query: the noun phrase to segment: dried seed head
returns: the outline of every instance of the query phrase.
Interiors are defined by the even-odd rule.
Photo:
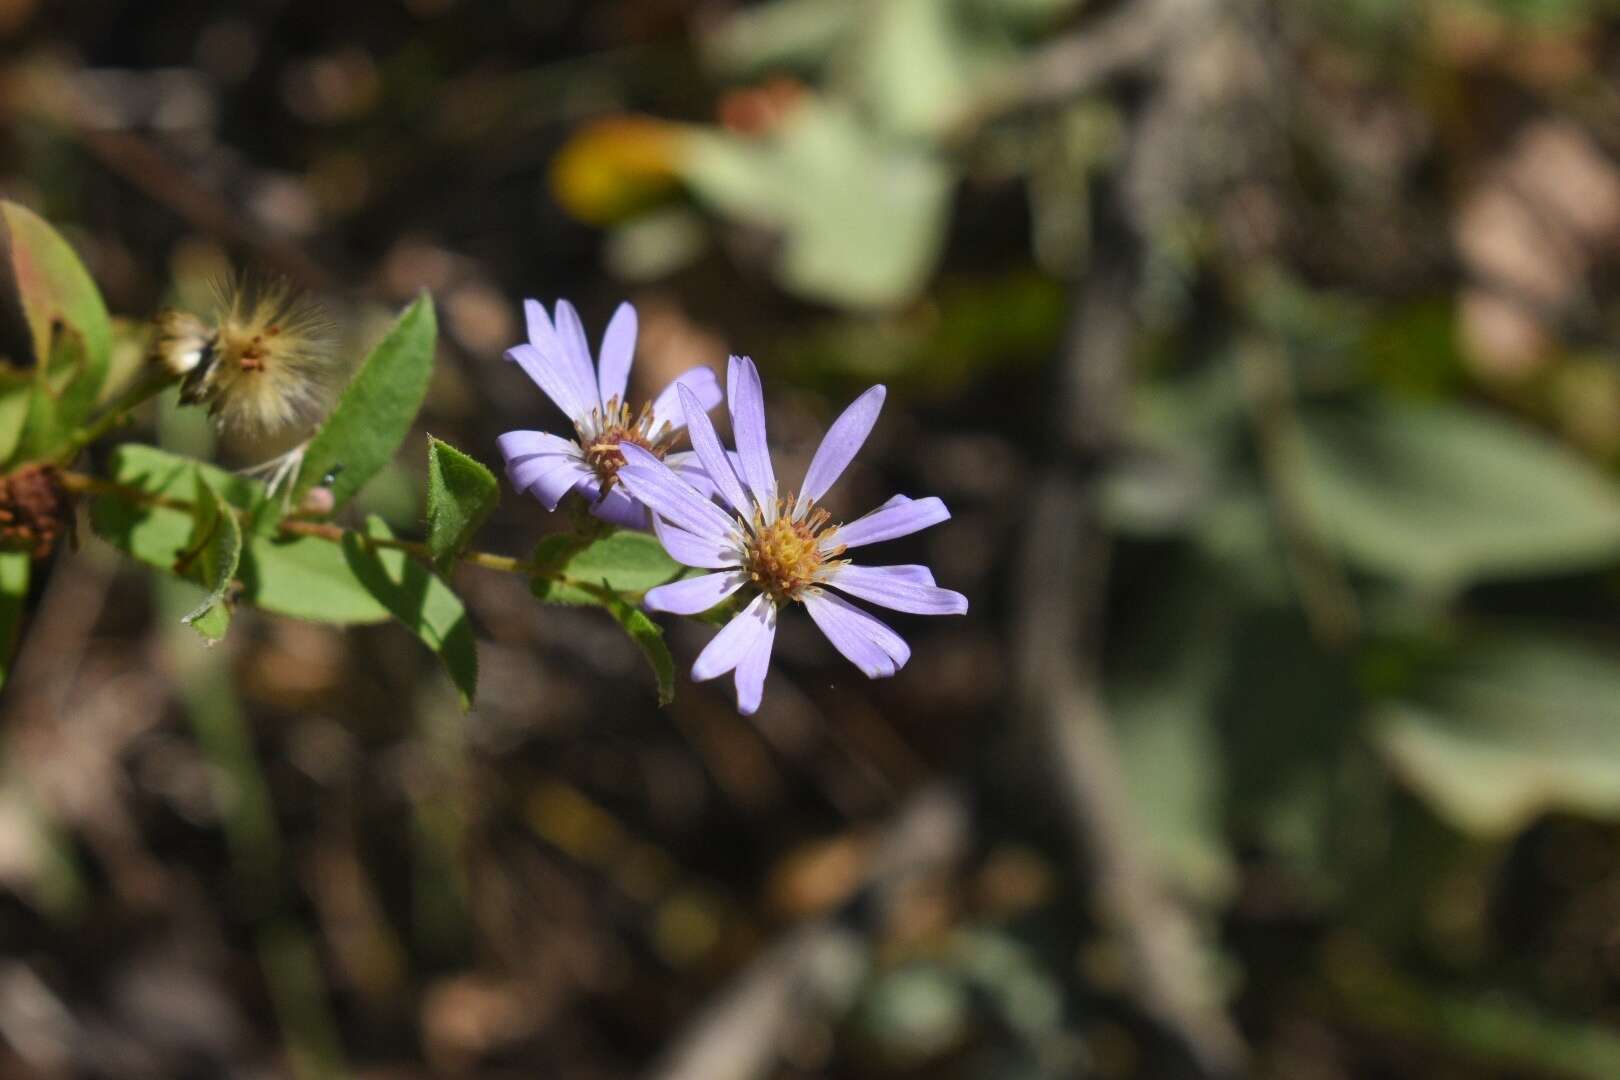
[[[318,306],[282,281],[265,282],[234,279],[216,289],[217,306],[211,323],[184,312],[166,312],[159,316],[155,359],[176,374],[182,374],[181,401],[186,404],[206,404],[220,429],[258,438],[272,438],[316,418],[329,401],[336,372],[329,324]]]
[[[61,486],[58,469],[53,465],[28,464],[0,477],[0,549],[29,551],[34,559],[45,558],[72,526],[73,501]]]

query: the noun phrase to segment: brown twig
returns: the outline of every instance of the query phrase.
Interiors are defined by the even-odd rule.
[[[1066,809],[1098,921],[1117,941],[1129,964],[1128,993],[1203,1076],[1232,1076],[1240,1071],[1245,1052],[1207,969],[1207,955],[1190,915],[1169,895],[1149,861],[1102,696],[1100,666],[1111,544],[1100,510],[1100,486],[1129,408],[1129,364],[1147,255],[1158,227],[1173,213],[1180,181],[1174,149],[1190,139],[1192,94],[1177,74],[1213,23],[1211,4],[1189,1],[1141,8],[1127,4],[1120,14],[1136,11],[1162,40],[1150,42],[1129,27],[1130,57],[1155,60],[1151,92],[1138,103],[1127,151],[1116,174],[1104,181],[1094,202],[1098,256],[1077,281],[1073,313],[1055,375],[1047,465],[1040,472],[1024,537],[1014,631],[1018,667],[1015,727],[1046,761]]]

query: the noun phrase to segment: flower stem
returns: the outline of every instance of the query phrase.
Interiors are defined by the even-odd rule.
[[[62,464],[68,464],[85,448],[127,422],[132,411],[176,381],[178,376],[161,368],[150,367],[91,423],[75,431],[56,459]]]
[[[349,536],[368,550],[400,550],[428,562],[433,560],[432,552],[422,542],[375,537],[331,523],[296,519],[284,519],[277,524],[277,531],[283,535],[312,537],[333,543],[341,543]],[[191,501],[154,493],[90,474],[64,470],[57,476],[62,488],[71,493],[109,496],[130,503],[189,512],[195,507]],[[464,551],[457,557],[460,562],[499,572],[520,574],[532,578],[538,577],[569,584],[581,584],[551,569],[523,559],[481,551]]]

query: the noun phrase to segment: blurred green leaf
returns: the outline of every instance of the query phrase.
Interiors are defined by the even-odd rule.
[[[17,203],[0,199],[0,214],[8,256],[2,281],[8,278],[25,316],[34,351],[32,357],[10,357],[17,366],[26,366],[50,355],[57,325],[64,325],[79,334],[94,370],[104,375],[112,343],[112,330],[105,306],[95,284],[71,247],[45,220]],[[88,391],[92,402],[100,386],[99,381]]]
[[[703,44],[709,62],[728,74],[747,75],[784,67],[813,68],[819,66],[857,22],[864,8],[861,0],[772,0],[736,10],[705,36]]]
[[[753,225],[783,232],[783,248],[775,270],[783,287],[804,297],[854,307],[892,306],[915,295],[931,272],[942,242],[952,173],[942,160],[926,150],[891,140],[863,127],[850,109],[805,101],[766,139],[743,138],[712,130],[692,134],[678,167],[699,198],[727,215]]]
[[[974,40],[961,27],[955,4],[941,0],[886,0],[871,6],[862,21],[861,32],[853,36],[853,84],[858,98],[881,128],[905,136],[937,135],[958,111],[970,87],[970,54]]]
[[[232,508],[209,484],[201,472],[195,472],[196,491],[193,512],[194,530],[191,538],[194,572],[188,575],[200,580],[210,591],[201,603],[181,619],[210,642],[224,638],[230,619],[230,610],[227,598],[238,569],[243,548],[243,538],[239,521]]]
[[[674,701],[674,662],[664,638],[662,629],[642,611],[615,597],[610,596],[603,599],[603,605],[621,625],[649,662],[657,681],[659,706],[667,706]]]
[[[28,552],[6,551],[0,553],[0,689],[10,678],[13,657],[19,643],[31,572],[32,560]]]
[[[499,486],[494,476],[484,465],[445,442],[429,436],[427,496],[428,546],[442,572],[465,547],[499,502]]]
[[[946,1052],[965,1037],[972,1013],[969,989],[957,973],[940,965],[916,963],[884,972],[871,981],[858,1003],[855,1018],[860,1030],[896,1062],[915,1065]]]
[[[1357,756],[1363,702],[1347,658],[1316,643],[1297,610],[1259,607],[1244,611],[1224,634],[1231,644],[1231,656],[1219,694],[1220,759],[1226,764],[1227,818],[1240,843],[1259,846],[1308,871],[1316,883],[1342,884],[1366,835],[1379,827],[1374,799],[1381,793],[1357,771],[1366,763]]]
[[[390,612],[375,600],[355,576],[336,544],[317,538],[281,538],[250,531],[238,568],[243,601],[266,610],[301,618],[341,624],[379,622],[390,618]],[[267,504],[260,482],[148,446],[126,442],[115,449],[108,464],[111,479],[148,494],[190,502],[195,496],[193,469],[230,505],[247,513]],[[92,527],[98,536],[140,561],[169,573],[180,573],[177,564],[187,551],[195,526],[188,510],[167,506],[143,505],[105,494],[94,499],[89,510]]]
[[[537,578],[533,584],[534,595],[545,602],[575,605],[600,605],[602,601],[599,593],[578,586],[601,587],[615,592],[636,594],[672,580],[684,569],[672,560],[652,535],[631,531],[617,531],[593,541],[567,535],[550,537],[537,548],[533,561],[549,573],[562,575],[569,580],[560,581]]]
[[[354,534],[346,534],[342,543],[343,555],[353,573],[382,605],[439,656],[459,693],[463,708],[470,708],[476,692],[477,660],[474,636],[462,602],[440,577],[399,549],[369,548]],[[366,535],[379,539],[393,539],[391,532],[381,518],[371,517],[366,524]]]
[[[96,403],[97,394],[105,378],[107,362],[105,355],[99,360],[85,348],[83,337],[70,327],[62,325],[53,337],[48,361],[35,369],[35,376],[27,395],[23,418],[12,458],[19,461],[40,460],[54,456],[61,451],[74,431],[89,415]]]
[[[1483,578],[1552,573],[1609,561],[1620,555],[1620,491],[1594,468],[1569,451],[1506,420],[1459,406],[1422,407],[1384,402],[1356,410],[1316,409],[1303,414],[1304,480],[1301,495],[1318,529],[1354,563],[1415,585],[1443,591]]]
[[[1164,573],[1159,587],[1131,625],[1123,629],[1122,655],[1111,668],[1107,689],[1109,711],[1116,733],[1126,782],[1141,821],[1151,857],[1189,893],[1211,903],[1224,899],[1233,885],[1233,865],[1224,834],[1228,780],[1218,718],[1218,694],[1231,661],[1230,650],[1237,611],[1232,596],[1209,584],[1216,579],[1198,564],[1181,565]]]
[[[1470,639],[1424,674],[1411,692],[1377,712],[1376,740],[1399,773],[1457,827],[1489,837],[1509,835],[1546,811],[1558,809],[1620,819],[1620,653],[1585,640],[1551,635],[1498,635]]]
[[[330,473],[336,473],[331,486],[336,506],[341,506],[393,458],[407,436],[424,399],[432,371],[436,338],[436,321],[431,298],[424,294],[402,314],[385,338],[372,350],[309,445],[293,493],[293,503]]]

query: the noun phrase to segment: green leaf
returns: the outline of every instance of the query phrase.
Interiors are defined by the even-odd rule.
[[[1302,416],[1305,453],[1301,494],[1317,527],[1348,559],[1368,569],[1434,590],[1449,590],[1479,579],[1559,572],[1610,561],[1620,555],[1620,490],[1578,456],[1527,430],[1486,413],[1455,406],[1425,407],[1387,403],[1358,410],[1318,410]]]
[[[238,570],[243,550],[243,537],[240,523],[233,509],[208,482],[199,469],[195,474],[196,500],[193,510],[192,571],[189,575],[200,581],[210,591],[200,604],[180,619],[210,642],[224,638],[230,620],[229,592]]]
[[[385,338],[371,352],[308,447],[292,499],[295,506],[305,492],[331,473],[336,473],[331,487],[336,506],[341,506],[392,459],[404,441],[425,397],[432,370],[436,338],[436,322],[432,301],[425,293],[403,313]]]
[[[1468,832],[1488,836],[1508,836],[1548,810],[1565,810],[1620,820],[1620,653],[1574,637],[1503,633],[1469,641],[1425,672],[1409,694],[1377,711],[1375,739],[1396,770],[1446,818]]]
[[[702,42],[708,61],[730,75],[748,75],[790,67],[818,67],[860,21],[862,0],[772,0],[740,9],[718,23]]]
[[[538,577],[533,584],[534,595],[546,602],[575,605],[598,605],[602,603],[598,589],[604,588],[616,593],[640,594],[653,587],[671,581],[684,569],[672,560],[652,535],[631,531],[619,531],[594,540],[564,535],[547,538],[536,550],[535,561],[547,574],[561,575],[561,581]]]
[[[237,571],[243,587],[240,600],[268,611],[311,620],[341,624],[384,622],[391,615],[354,575],[337,544],[314,537],[283,538],[255,531],[248,534]],[[129,443],[115,449],[110,460],[111,479],[147,494],[189,502],[195,497],[194,469],[225,502],[247,514],[275,501],[265,500],[262,483],[148,446]],[[178,564],[190,547],[195,524],[189,510],[166,506],[143,505],[111,495],[100,495],[90,505],[91,526],[98,536],[140,561],[170,573],[179,573]]]
[[[783,248],[775,271],[783,287],[803,297],[853,307],[893,306],[915,296],[930,273],[940,250],[953,175],[942,159],[926,149],[869,131],[849,109],[811,103],[803,104],[765,140],[704,131],[691,135],[677,165],[697,196],[731,218],[783,233]]]
[[[0,553],[0,687],[4,686],[11,673],[12,659],[20,639],[21,626],[28,592],[32,561],[28,552],[10,551]]]
[[[429,529],[427,543],[441,571],[446,570],[457,555],[466,548],[472,538],[499,502],[499,485],[489,469],[479,462],[445,442],[429,436],[427,511]]]
[[[475,640],[462,603],[448,585],[429,568],[396,549],[375,549],[367,547],[356,535],[346,534],[341,548],[348,565],[376,600],[439,656],[458,690],[464,709],[472,706],[478,673]],[[373,517],[367,521],[366,535],[379,539],[392,539],[392,533],[381,519]]]
[[[929,136],[939,134],[961,108],[974,81],[970,80],[975,40],[960,27],[955,5],[934,0],[887,0],[871,9],[861,33],[853,37],[853,89],[882,128],[906,136]]]
[[[59,326],[53,338],[47,363],[38,367],[27,395],[19,434],[11,458],[18,461],[42,460],[56,455],[95,406],[97,393],[105,378],[107,363],[105,355],[98,359],[86,349],[82,336],[70,327]]]
[[[664,638],[662,629],[642,611],[614,596],[606,596],[602,603],[625,630],[635,644],[639,647],[651,666],[657,681],[659,706],[666,706],[674,700],[674,662]]]
[[[1141,824],[1145,849],[1163,873],[1188,893],[1213,904],[1229,897],[1235,880],[1234,862],[1222,828],[1228,805],[1228,762],[1220,742],[1219,692],[1232,661],[1230,645],[1240,607],[1229,590],[1213,586],[1207,563],[1197,560],[1179,561],[1156,576],[1159,584],[1148,603],[1122,631],[1121,656],[1112,666],[1106,692],[1126,785]]]
[[[50,355],[56,327],[63,324],[79,334],[95,368],[104,374],[112,343],[112,331],[107,311],[97,288],[70,245],[43,219],[18,203],[0,200],[0,224],[7,255],[0,273],[0,287],[14,295],[26,319],[33,355],[9,357],[17,366],[29,366]],[[0,349],[11,347],[10,341],[0,343]],[[91,391],[92,400],[100,382]]]

